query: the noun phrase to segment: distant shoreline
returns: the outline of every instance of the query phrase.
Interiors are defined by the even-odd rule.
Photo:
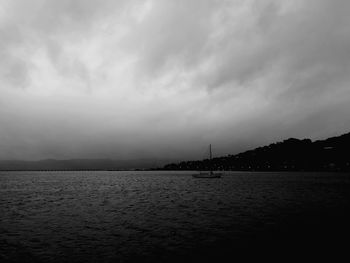
[[[63,160],[49,159],[34,161],[8,160],[0,160],[0,171],[202,171],[206,170],[229,171],[236,171],[289,172],[350,172],[350,157],[347,153],[350,148],[350,133],[339,136],[313,142],[309,139],[298,139],[292,138],[265,146],[250,150],[234,155],[230,155],[201,160],[173,161],[172,162],[168,159],[154,159],[150,158],[146,159],[121,160],[107,159],[73,159]]]
[[[295,138],[290,138],[280,142],[273,143],[269,145],[257,148],[234,155],[230,155],[201,160],[184,161],[176,163],[172,163],[164,166],[163,169],[168,170],[231,170],[254,171],[316,171],[339,172],[350,172],[350,157],[347,153],[350,146],[350,133],[339,136],[313,142],[309,139],[304,139],[300,140]]]
[[[28,172],[50,172],[59,171],[63,172],[78,171],[154,171],[156,170],[131,169],[117,169],[113,170],[105,169],[43,169],[25,170],[20,169],[16,170],[12,170],[12,169],[10,170],[0,170],[0,172],[21,172],[19,171]]]
[[[153,172],[191,172],[195,173],[196,172],[200,172],[197,170],[174,170],[152,169],[123,169],[113,170],[95,169],[89,170],[91,169],[81,169],[65,170],[61,169],[63,170],[0,170],[0,172]],[[261,171],[253,170],[225,170],[223,171],[219,171],[225,173],[236,172],[249,173],[247,172],[258,173],[276,173],[274,172],[283,173],[342,173],[347,174],[345,173],[350,173],[349,171],[331,171],[323,170],[325,171],[309,170],[299,170],[301,171],[295,170],[259,170]]]

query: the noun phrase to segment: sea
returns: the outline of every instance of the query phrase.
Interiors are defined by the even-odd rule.
[[[0,262],[242,262],[237,259],[270,258],[280,262],[289,260],[327,258],[334,260],[344,256],[349,258],[348,247],[350,239],[350,174],[340,173],[272,172],[227,172],[219,179],[192,178],[193,172],[163,171],[24,171],[20,172],[0,172]]]

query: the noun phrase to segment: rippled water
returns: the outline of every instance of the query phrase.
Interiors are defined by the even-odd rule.
[[[234,256],[235,250],[251,247],[253,249],[269,242],[274,245],[284,241],[302,242],[309,238],[311,242],[324,238],[322,244],[329,244],[331,238],[337,238],[348,233],[347,222],[347,210],[350,206],[350,176],[346,174],[310,173],[259,173],[243,172],[227,173],[222,179],[196,179],[191,177],[189,172],[0,172],[0,260],[11,262],[29,261],[46,262],[121,262],[140,261],[159,262],[216,257],[224,254]]]

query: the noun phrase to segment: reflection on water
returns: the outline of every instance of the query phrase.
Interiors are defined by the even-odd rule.
[[[0,172],[0,260],[11,262],[30,261],[47,262],[127,262],[136,260],[145,262],[164,261],[217,257],[239,249],[255,248],[269,244],[273,245],[292,240],[298,244],[309,239],[312,243],[324,237],[322,244],[330,245],[330,238],[336,238],[342,234],[333,232],[340,230],[346,235],[346,212],[350,202],[350,176],[345,174],[289,173],[227,173],[222,179],[195,179],[185,172]]]

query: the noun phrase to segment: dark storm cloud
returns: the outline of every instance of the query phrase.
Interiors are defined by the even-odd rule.
[[[125,158],[150,156],[185,157],[196,157],[200,149],[211,141],[220,153],[235,152],[292,136],[318,138],[339,134],[350,130],[350,119],[347,113],[350,109],[350,19],[347,13],[350,8],[349,0],[280,1],[228,0],[98,1],[94,0],[32,1],[12,1],[0,0],[0,134],[1,158],[31,158],[112,157]]]

